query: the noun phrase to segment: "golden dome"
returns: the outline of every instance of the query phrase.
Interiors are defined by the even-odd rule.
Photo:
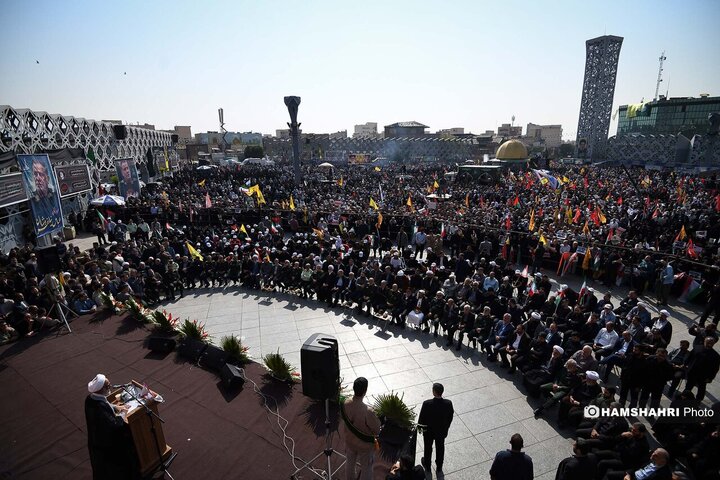
[[[528,158],[527,150],[523,143],[517,140],[508,140],[499,147],[496,153],[496,158],[500,160],[524,160]]]

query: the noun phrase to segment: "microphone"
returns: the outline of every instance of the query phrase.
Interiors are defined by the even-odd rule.
[[[121,384],[111,385],[111,388],[121,388],[126,386],[130,384],[125,383],[127,384]]]

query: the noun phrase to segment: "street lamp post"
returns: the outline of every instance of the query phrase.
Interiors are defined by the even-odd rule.
[[[299,186],[301,182],[300,155],[299,148],[299,128],[301,124],[297,122],[297,117],[298,109],[301,99],[299,96],[284,96],[284,102],[288,109],[290,116],[291,122],[287,124],[290,129],[290,133],[292,141],[293,155],[293,163],[294,177],[296,186]]]

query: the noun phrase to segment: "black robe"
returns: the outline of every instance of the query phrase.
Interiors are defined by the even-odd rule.
[[[136,457],[129,428],[122,418],[115,415],[113,410],[109,403],[97,400],[88,395],[85,400],[85,412],[88,436],[88,445],[94,480],[134,479],[139,477]]]

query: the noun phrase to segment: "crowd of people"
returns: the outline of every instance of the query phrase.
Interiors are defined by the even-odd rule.
[[[442,339],[446,348],[477,350],[493,369],[520,375],[529,395],[543,400],[535,416],[547,415],[555,408],[560,427],[577,429],[576,456],[594,455],[603,478],[682,458],[699,476],[717,473],[718,461],[701,453],[718,445],[718,423],[684,425],[683,431],[660,424],[658,435],[666,440],[664,452],[650,454],[643,427],[603,418],[591,424],[582,416],[585,405],[658,406],[662,395],[690,404],[703,401],[706,385],[716,377],[720,361],[716,348],[720,303],[717,247],[714,240],[720,233],[713,181],[647,172],[575,167],[553,171],[553,178],[565,183],[555,190],[534,173],[506,174],[494,184],[480,185],[468,178],[446,179],[443,167],[337,168],[334,173],[306,171],[305,183],[296,189],[286,168],[273,169],[182,171],[118,209],[89,212],[75,224],[96,234],[99,240],[87,251],[55,241],[63,272],[43,274],[31,245],[13,250],[0,258],[5,274],[0,280],[0,334],[5,342],[59,324],[48,313],[57,301],[84,315],[95,312],[108,294],[120,301],[135,298],[148,305],[171,301],[191,289],[220,287],[282,292],[373,318],[382,328],[417,329],[417,334]],[[664,307],[670,295],[686,288],[677,275],[701,271],[705,312],[689,330],[693,343],[673,341],[671,314],[665,307],[653,315],[649,299]],[[591,286],[576,291],[564,285],[553,287],[547,272],[582,275]],[[622,284],[632,291],[616,306],[609,291]],[[424,195],[432,191],[451,198],[427,203]],[[644,197],[634,183],[643,184]]]

